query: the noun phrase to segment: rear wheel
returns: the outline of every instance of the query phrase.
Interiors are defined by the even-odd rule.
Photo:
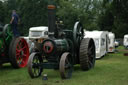
[[[43,60],[41,56],[42,55],[40,55],[37,53],[32,53],[29,58],[28,63],[28,72],[31,78],[36,78],[40,76],[42,72],[43,68],[41,66],[42,62],[43,64]]]
[[[27,42],[22,38],[16,38],[15,40],[14,38],[10,45],[9,54],[11,63],[14,68],[21,68],[26,66],[28,61],[29,54],[29,50]]]
[[[95,62],[95,45],[93,39],[87,38],[86,38],[82,40],[80,47],[80,56],[79,54],[80,60],[80,65],[82,70],[88,70],[92,68],[93,66],[94,68]]]
[[[72,75],[73,67],[71,55],[67,52],[66,52],[62,54],[60,61],[60,67],[59,65],[60,74],[62,79],[67,79],[71,77]]]

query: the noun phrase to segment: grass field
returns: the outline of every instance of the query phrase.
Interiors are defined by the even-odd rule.
[[[71,79],[65,80],[63,80],[60,78],[59,71],[51,70],[44,70],[43,74],[44,73],[46,73],[48,76],[48,80],[42,80],[42,76],[38,78],[34,79],[31,79],[28,74],[27,69],[27,68],[18,69],[14,69],[8,64],[4,65],[4,67],[0,68],[0,85],[128,85],[128,56],[124,56],[123,53],[124,53],[123,50],[124,49],[123,47],[119,47],[119,52],[115,53],[108,54],[103,58],[101,60],[97,60],[94,69],[84,72],[82,71],[81,70],[79,66],[75,66],[73,74]]]

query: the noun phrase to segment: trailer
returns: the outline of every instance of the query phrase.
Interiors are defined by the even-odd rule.
[[[29,30],[29,39],[31,40],[43,38],[48,38],[48,27],[46,26],[39,26],[37,27],[31,27]]]
[[[106,53],[107,55],[108,49],[108,32],[106,31],[85,31],[85,34],[84,38],[93,38],[93,39],[95,43],[95,47],[97,48],[95,48],[96,52],[96,59],[102,58]]]
[[[111,32],[110,31],[108,35],[109,37],[109,41],[108,41],[109,43],[108,48],[109,46],[108,52],[115,52],[115,34]]]
[[[126,34],[125,36],[124,34],[123,44],[126,49],[128,48],[128,34]]]

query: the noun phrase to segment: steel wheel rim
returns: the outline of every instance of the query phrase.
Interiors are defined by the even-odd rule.
[[[27,65],[29,54],[29,50],[27,42],[23,39],[21,38],[18,42],[16,46],[16,60],[18,64],[19,67],[25,67]]]
[[[65,53],[61,56],[60,65],[60,69],[59,67],[60,71],[60,74],[62,79],[67,79],[71,77],[72,76],[73,66],[71,60],[72,59],[68,57],[70,56],[71,57],[69,53]]]

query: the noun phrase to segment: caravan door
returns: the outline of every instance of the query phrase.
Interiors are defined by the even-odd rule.
[[[102,37],[101,40],[101,46],[100,44],[101,48],[100,50],[102,51],[100,51],[101,53],[100,52],[101,56],[104,56],[106,52],[106,39]]]

